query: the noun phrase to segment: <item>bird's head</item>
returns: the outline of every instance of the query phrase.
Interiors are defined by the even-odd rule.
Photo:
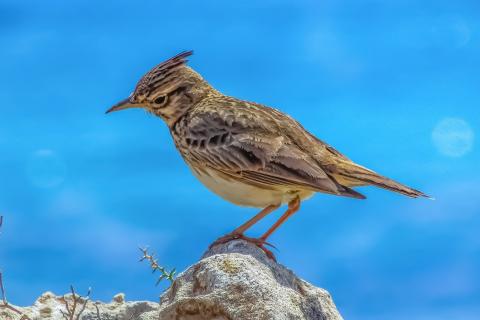
[[[208,92],[214,90],[199,74],[187,66],[187,57],[194,53],[191,51],[185,51],[163,62],[151,70],[141,78],[132,94],[126,99],[118,103],[109,109],[106,113],[132,108],[144,108],[149,112],[160,117],[170,126],[174,124],[178,119],[194,105],[208,94]]]

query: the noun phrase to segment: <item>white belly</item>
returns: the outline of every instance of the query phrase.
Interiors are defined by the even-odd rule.
[[[277,205],[284,204],[289,202],[298,196],[303,200],[312,196],[314,192],[307,190],[290,190],[285,188],[271,189],[266,189],[243,183],[227,177],[212,170],[205,169],[205,172],[198,172],[192,168],[192,171],[197,178],[210,190],[226,200],[235,204],[244,206],[264,208],[270,205]]]

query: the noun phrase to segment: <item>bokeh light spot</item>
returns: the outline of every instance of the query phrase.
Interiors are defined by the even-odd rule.
[[[470,152],[473,147],[474,139],[474,133],[469,124],[465,120],[457,118],[445,118],[436,125],[432,133],[432,139],[435,146],[441,154],[451,157],[460,157]]]

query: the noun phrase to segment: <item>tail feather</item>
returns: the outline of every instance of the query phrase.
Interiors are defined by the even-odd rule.
[[[376,173],[368,169],[358,165],[352,166],[351,165],[334,174],[340,176],[338,180],[346,180],[351,182],[351,186],[372,185],[395,192],[408,196],[413,198],[424,197],[432,199],[432,198],[420,191],[409,187],[383,176]]]
[[[366,197],[362,194],[348,187],[343,186],[341,190],[338,192],[340,192],[339,194],[343,196],[359,199],[366,199]]]

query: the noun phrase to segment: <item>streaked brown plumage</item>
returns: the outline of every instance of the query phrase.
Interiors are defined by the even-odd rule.
[[[282,204],[289,203],[289,208],[274,226],[258,239],[248,239],[257,243],[269,254],[263,245],[268,236],[284,221],[298,209],[301,201],[318,192],[361,199],[366,198],[351,187],[373,185],[411,197],[427,197],[423,193],[387,178],[355,163],[327,144],[306,131],[297,121],[275,109],[259,104],[223,95],[208,84],[201,76],[186,65],[186,58],[191,55],[192,51],[181,53],[155,67],[142,78],[129,98],[111,108],[107,112],[136,107],[140,107],[163,119],[167,124],[177,148],[197,178],[211,190],[225,199],[239,205],[265,208],[263,211],[220,241],[243,237],[243,233],[252,225]]]

